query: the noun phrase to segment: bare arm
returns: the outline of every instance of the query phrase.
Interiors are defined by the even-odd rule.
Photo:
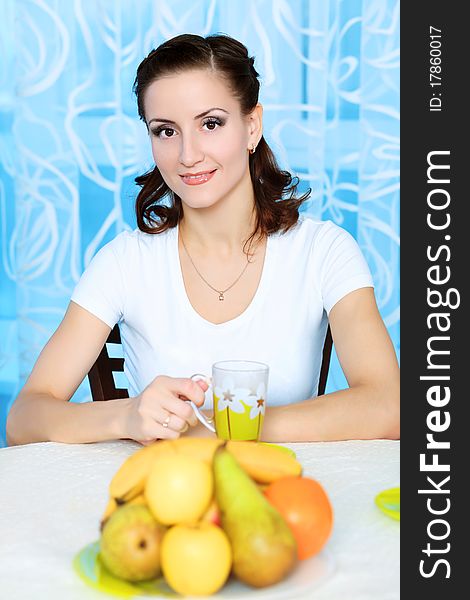
[[[11,445],[45,441],[83,442],[110,439],[117,436],[118,428],[119,401],[79,404],[67,402],[78,387],[95,361],[109,334],[110,328],[102,321],[75,303],[71,302],[61,323],[40,354],[30,375],[11,408],[7,421],[7,442]]]
[[[399,369],[393,346],[377,308],[372,288],[363,288],[350,293],[338,302],[330,312],[329,320],[337,354],[350,388],[290,405],[269,408],[269,396],[262,437],[266,441],[325,441],[355,439],[375,439],[379,438],[400,439],[399,396]]]
[[[134,439],[143,443],[166,437],[178,437],[189,425],[194,426],[197,421],[189,404],[178,397],[182,395],[201,405],[204,400],[204,393],[200,386],[190,380],[165,377],[158,377],[140,394],[134,398],[118,399],[101,402],[72,403],[68,402],[94,363],[110,332],[110,327],[89,312],[71,301],[62,322],[42,351],[29,377],[10,410],[7,420],[7,444],[14,445],[46,441],[56,441],[70,443],[82,443],[124,438]],[[161,425],[170,414],[171,418],[168,426]]]

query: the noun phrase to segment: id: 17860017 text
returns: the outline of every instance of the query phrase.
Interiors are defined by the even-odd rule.
[[[442,30],[430,25],[429,32],[429,81],[432,96],[429,101],[429,110],[433,112],[440,112],[442,109],[442,61],[441,57],[442,35]]]

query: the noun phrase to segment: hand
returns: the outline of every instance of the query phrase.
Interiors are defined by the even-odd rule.
[[[137,396],[129,399],[128,410],[126,421],[126,436],[145,445],[149,445],[158,439],[176,439],[190,427],[194,427],[198,421],[188,400],[192,401],[199,407],[203,405],[205,397],[204,393],[208,387],[204,381],[194,381],[189,378],[176,378],[165,376],[158,376]]]

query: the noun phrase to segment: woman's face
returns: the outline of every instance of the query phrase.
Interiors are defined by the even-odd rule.
[[[173,192],[179,196],[185,204],[193,208],[207,208],[240,191],[245,194],[247,184],[251,185],[247,150],[261,138],[261,109],[260,105],[251,115],[245,116],[241,114],[239,101],[235,98],[224,79],[210,71],[201,69],[188,71],[159,79],[149,86],[144,95],[144,109],[152,145],[153,158],[165,182]]]

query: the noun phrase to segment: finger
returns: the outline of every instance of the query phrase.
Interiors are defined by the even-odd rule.
[[[171,414],[161,423],[164,428],[168,428],[172,429],[177,432],[180,433],[188,427],[188,423],[186,421],[175,414]]]
[[[195,426],[197,423],[197,419],[194,413],[194,411],[189,402],[175,397],[171,397],[162,399],[162,407],[170,413],[171,413],[183,420],[191,426]]]
[[[154,421],[161,424],[165,427],[168,427],[168,419],[171,414],[175,414],[175,420],[172,420],[171,427],[179,432],[183,428],[185,423],[192,426],[196,424],[196,420],[194,416],[194,412],[189,402],[185,402],[168,392],[159,396],[158,402],[148,394],[145,409],[145,414]]]
[[[151,439],[153,440],[135,440],[139,443],[144,446],[148,446],[152,444],[156,441],[158,440],[154,439]]]
[[[203,391],[206,392],[209,387],[208,383],[204,380],[200,379],[199,380],[195,380],[195,383],[200,386]]]
[[[194,381],[189,378],[174,378],[173,380],[172,391],[179,396],[183,396],[189,400],[193,401],[198,406],[202,406],[205,399],[204,388],[199,384],[208,385],[201,381]]]
[[[151,411],[150,415],[153,420],[158,423],[164,428],[170,428],[178,432],[181,432],[188,425],[187,421],[183,418],[177,415],[172,412],[173,408],[174,399],[170,397],[170,401],[168,403],[169,408],[167,409],[161,406],[154,407],[154,411]]]
[[[148,426],[147,430],[148,434],[145,438],[146,440],[153,439],[177,439],[180,435],[180,431],[177,431],[169,426],[165,427],[160,423],[154,421],[153,424]]]
[[[194,426],[198,423],[193,409],[188,401],[184,401],[171,395],[168,395],[160,399],[161,404],[153,406],[148,412],[148,415],[155,421],[163,425],[165,428],[169,426],[175,430],[180,431],[184,428],[185,424],[189,426]],[[170,414],[172,416],[170,421]]]

